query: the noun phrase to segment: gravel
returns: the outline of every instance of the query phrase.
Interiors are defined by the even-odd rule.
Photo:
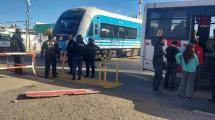
[[[40,83],[36,86],[28,86],[16,89],[3,92],[0,93],[1,99],[0,106],[0,120],[45,120],[49,119],[54,120],[161,120],[165,119],[184,120],[206,120],[213,119],[212,117],[208,116],[201,115],[188,111],[160,106],[149,103],[145,101],[141,101],[123,98],[107,91],[103,92],[99,94],[77,95],[64,95],[59,97],[30,99],[25,97],[23,93],[31,91],[52,90],[57,90],[70,89],[72,88]]]

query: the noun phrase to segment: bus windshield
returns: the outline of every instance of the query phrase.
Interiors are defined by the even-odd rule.
[[[53,30],[53,34],[73,34],[73,35],[77,34],[78,29],[81,21],[83,17],[84,13],[79,11],[71,11],[63,13],[59,19],[58,20]]]
[[[10,35],[8,34],[0,34],[0,41],[10,41]]]

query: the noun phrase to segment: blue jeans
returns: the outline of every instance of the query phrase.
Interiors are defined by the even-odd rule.
[[[82,74],[82,68],[83,60],[83,56],[78,56],[80,57],[73,57],[73,64],[72,68],[73,66],[72,75],[75,76],[76,74],[76,69],[78,65],[78,75],[81,76]]]

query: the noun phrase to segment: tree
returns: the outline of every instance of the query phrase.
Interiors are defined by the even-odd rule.
[[[45,32],[44,34],[43,32],[43,36],[47,36],[50,35],[53,29],[54,28],[49,28],[51,29],[47,29]]]

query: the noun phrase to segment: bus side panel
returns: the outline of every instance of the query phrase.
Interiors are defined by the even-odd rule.
[[[144,57],[146,52],[145,49],[145,36],[146,26],[146,22],[147,16],[146,18],[147,14],[147,8],[146,5],[144,10],[143,17],[142,25],[141,34],[141,44],[140,49],[141,47],[140,52],[140,66],[144,67],[144,61],[145,57]]]

